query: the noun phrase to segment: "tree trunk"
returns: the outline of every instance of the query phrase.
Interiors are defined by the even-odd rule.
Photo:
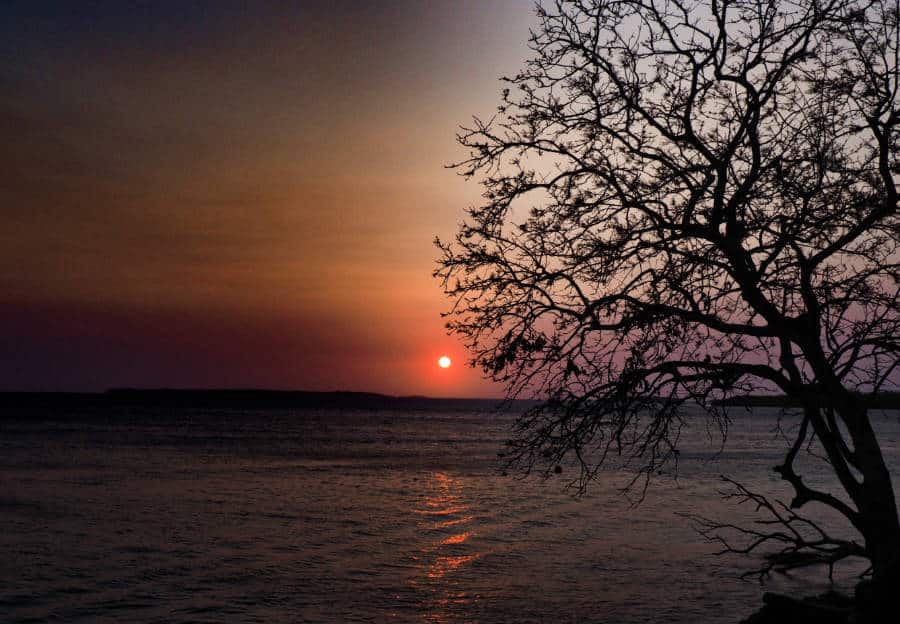
[[[859,512],[866,549],[871,557],[872,579],[860,585],[857,594],[865,622],[896,622],[897,604],[900,599],[900,526],[891,477],[865,408],[860,408],[852,420],[846,419],[854,445],[863,479],[861,486],[853,498]]]

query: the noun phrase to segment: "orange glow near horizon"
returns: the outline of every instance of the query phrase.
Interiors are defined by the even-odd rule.
[[[503,389],[469,366],[457,340],[447,337],[441,314],[451,306],[432,274],[437,253],[433,239],[452,240],[466,207],[481,202],[482,187],[445,168],[465,153],[454,141],[459,125],[495,109],[502,86],[497,78],[520,69],[534,15],[530,4],[515,0],[474,3],[401,1],[390,3],[250,3],[238,10],[227,3],[157,4],[135,7],[85,6],[76,11],[48,11],[28,2],[0,7],[0,31],[16,45],[0,58],[0,79],[14,85],[15,97],[0,102],[0,123],[8,146],[0,167],[0,325],[0,390],[101,391],[111,387],[263,388],[293,390],[344,390],[447,397],[500,397]],[[452,360],[451,367],[434,366],[442,356]]]

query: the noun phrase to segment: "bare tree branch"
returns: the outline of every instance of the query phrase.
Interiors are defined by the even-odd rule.
[[[642,495],[653,476],[675,462],[687,404],[701,406],[712,424],[725,434],[729,416],[721,400],[755,392],[782,392],[806,412],[778,474],[795,490],[791,507],[767,506],[748,491],[743,494],[791,526],[812,526],[795,511],[810,502],[837,510],[863,538],[853,552],[871,558],[874,578],[900,584],[900,524],[891,479],[861,393],[897,387],[900,344],[900,223],[898,219],[900,47],[900,10],[889,0],[554,0],[537,5],[530,60],[506,84],[497,116],[486,122],[477,118],[457,136],[468,155],[454,167],[484,185],[484,203],[471,208],[454,242],[438,242],[441,255],[436,273],[453,302],[447,327],[466,342],[475,365],[506,386],[510,397],[536,397],[542,402],[522,416],[506,451],[507,460],[525,470],[551,474],[567,460],[580,467],[570,484],[583,490],[612,457],[634,469],[633,485]],[[814,438],[832,469],[839,488],[832,494],[805,483],[793,459]],[[819,536],[830,557],[848,546]]]

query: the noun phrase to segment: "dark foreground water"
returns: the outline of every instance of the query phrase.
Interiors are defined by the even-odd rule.
[[[787,494],[770,474],[785,444],[772,431],[775,411],[737,412],[724,452],[713,462],[706,461],[717,445],[701,427],[686,436],[677,483],[660,478],[637,509],[616,493],[627,475],[612,470],[579,501],[563,490],[563,478],[524,481],[499,475],[496,456],[512,423],[512,416],[460,411],[119,411],[96,413],[5,412],[0,419],[0,621],[129,622],[738,622],[758,607],[763,590],[816,592],[827,588],[825,573],[817,569],[798,577],[774,577],[765,586],[735,578],[752,560],[717,556],[679,513],[698,513],[745,521],[753,511],[719,501],[717,475],[723,472],[772,493]],[[897,413],[878,417],[889,455],[900,459]],[[843,578],[838,586],[850,588],[853,579]]]

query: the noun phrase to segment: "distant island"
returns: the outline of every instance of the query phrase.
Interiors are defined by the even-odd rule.
[[[154,389],[114,388],[101,393],[43,392],[0,392],[0,410],[11,408],[74,408],[133,407],[275,409],[491,409],[504,403],[501,399],[436,398],[421,396],[395,396],[376,393],[344,391],[296,391],[245,389]]]
[[[799,403],[783,395],[741,395],[717,401],[718,405],[729,406],[754,407],[800,407]],[[865,394],[861,395],[867,407],[873,409],[900,409],[900,392],[886,392],[875,394]]]
[[[169,389],[114,388],[99,393],[61,392],[0,392],[0,410],[12,408],[74,408],[137,407],[268,409],[493,409],[502,406],[518,410],[533,405],[536,401],[475,398],[439,398],[415,395],[399,396],[368,392],[344,391],[301,391],[250,389]],[[717,405],[741,407],[799,407],[799,404],[782,395],[741,395],[717,401]],[[868,407],[874,409],[900,410],[900,392],[862,395]]]

